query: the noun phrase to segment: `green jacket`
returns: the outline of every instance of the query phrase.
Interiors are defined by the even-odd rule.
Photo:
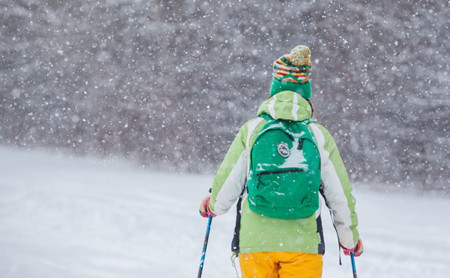
[[[303,252],[315,254],[324,254],[324,249],[321,220],[320,215],[321,209],[308,218],[287,220],[266,217],[256,213],[249,209],[247,197],[245,193],[241,213],[241,218],[239,238],[239,249],[241,253],[282,251],[291,252]],[[357,216],[355,210],[355,198],[351,195],[352,188],[342,160],[334,140],[328,131],[318,123],[308,124],[317,142],[321,158],[321,193],[327,206],[331,209],[340,244],[347,248],[351,248],[356,245],[359,235],[357,229]],[[213,184],[210,205],[210,210],[217,215],[225,214],[239,197],[244,188],[249,166],[249,153],[257,135],[266,122],[263,118],[257,117],[244,124],[239,131],[216,174]],[[265,113],[276,119],[302,121],[311,117],[312,110],[310,104],[299,95],[291,91],[283,91],[273,96],[262,103],[258,111],[258,116]]]

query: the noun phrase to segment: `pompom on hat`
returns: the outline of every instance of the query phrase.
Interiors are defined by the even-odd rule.
[[[272,96],[280,92],[288,90],[293,91],[301,95],[303,98],[308,99],[311,97],[311,84],[309,78],[311,71],[311,53],[309,47],[302,45],[300,45],[291,50],[290,54],[284,55],[274,62],[273,67],[274,72],[270,93]]]

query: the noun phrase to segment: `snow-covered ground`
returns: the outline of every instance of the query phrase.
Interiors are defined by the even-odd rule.
[[[0,277],[30,278],[111,277],[166,277],[170,278],[195,277],[197,273],[207,220],[198,216],[198,205],[210,186],[213,177],[170,173],[149,172],[122,161],[104,161],[88,158],[75,158],[54,154],[18,150],[0,147]],[[357,209],[360,219],[360,232],[365,244],[365,254],[356,260],[359,277],[450,277],[450,200],[428,195],[419,196],[400,192],[387,194],[369,191],[356,185]],[[230,261],[230,245],[234,223],[234,210],[213,220],[203,277],[237,277]],[[323,213],[327,252],[324,258],[324,277],[352,277],[349,257],[343,257],[343,266],[338,266],[338,251],[336,237],[326,212]]]

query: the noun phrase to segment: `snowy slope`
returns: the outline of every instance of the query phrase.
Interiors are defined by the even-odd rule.
[[[45,153],[21,151],[0,147],[0,277],[30,278],[110,277],[162,277],[175,278],[196,276],[206,227],[206,220],[198,216],[198,205],[212,182],[212,176],[178,175],[171,173],[152,173],[119,161],[108,162],[85,158],[74,158]],[[365,254],[357,260],[358,277],[449,277],[450,225],[448,214],[450,210],[450,200],[431,196],[416,196],[409,194],[382,194],[360,189],[356,186],[357,207],[360,218],[360,229],[365,245]],[[234,210],[227,215],[215,218],[213,222],[203,277],[236,277],[230,261],[230,244],[234,223]],[[343,266],[338,266],[337,243],[327,212],[323,212],[327,248],[323,277],[352,277],[348,257],[343,257]]]

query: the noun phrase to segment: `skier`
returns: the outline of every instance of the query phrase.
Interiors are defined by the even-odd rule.
[[[274,72],[270,92],[270,97],[261,104],[257,113],[258,117],[250,120],[241,127],[217,172],[213,184],[211,193],[202,200],[199,213],[204,217],[225,214],[243,193],[243,203],[237,212],[241,214],[238,218],[233,249],[238,255],[243,278],[252,277],[322,277],[324,246],[319,200],[319,191],[332,214],[340,245],[346,256],[353,252],[356,257],[362,254],[363,246],[357,230],[358,222],[351,185],[334,139],[323,126],[312,120],[313,108],[310,101],[311,93],[311,84],[309,78],[311,72],[310,51],[307,46],[300,45],[291,50],[290,54],[284,55],[274,62],[273,67]],[[280,143],[275,147],[262,150],[256,148],[256,142],[263,130],[274,130],[281,123],[285,126],[298,123],[308,127],[300,135],[310,133],[313,141],[308,150],[297,147],[299,141],[295,134],[289,131],[284,132],[293,135],[292,143]],[[301,188],[311,201],[300,201],[283,211],[284,205],[289,206],[287,199],[277,199],[264,208],[257,200],[267,201],[269,195],[275,198],[292,195],[288,192],[266,192],[267,196],[259,196],[253,192],[265,184],[271,184],[272,191],[274,184],[288,183],[286,188]],[[260,181],[261,177],[269,178],[268,172],[259,172],[259,176],[255,178],[255,172],[271,163],[256,163],[255,158],[274,151],[271,157],[278,156],[296,167],[302,165],[307,170],[282,171],[273,177],[274,181]],[[310,171],[302,183],[296,182],[297,178],[283,177],[280,173],[301,175],[306,171]],[[311,171],[312,164],[304,166],[309,159],[319,161],[317,170]],[[317,158],[311,155],[307,159],[305,153],[313,153],[317,148]],[[316,181],[307,181],[315,175],[319,175]],[[302,160],[293,163],[292,159]],[[305,208],[309,209],[309,213],[305,212]],[[281,204],[275,202],[287,202]]]

